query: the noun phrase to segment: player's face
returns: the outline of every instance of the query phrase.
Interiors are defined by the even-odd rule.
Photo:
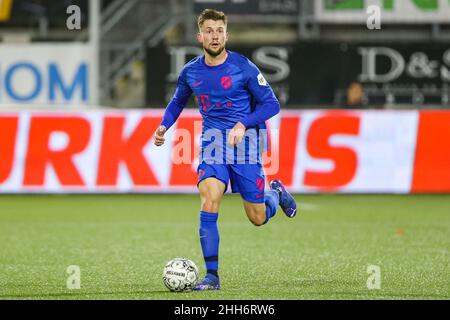
[[[197,36],[198,41],[202,44],[204,49],[207,53],[213,57],[220,55],[225,49],[225,45],[228,39],[228,34],[226,30],[226,26],[223,21],[206,20]]]

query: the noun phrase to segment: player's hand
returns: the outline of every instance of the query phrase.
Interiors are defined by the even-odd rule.
[[[228,137],[228,143],[231,145],[237,145],[242,142],[243,138],[244,138],[245,132],[246,127],[240,122],[238,122],[231,130]]]
[[[160,126],[156,131],[154,135],[155,139],[155,144],[156,146],[160,146],[164,144],[165,142],[164,134],[166,133],[167,129],[165,126]]]

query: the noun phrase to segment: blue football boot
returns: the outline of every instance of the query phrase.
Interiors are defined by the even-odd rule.
[[[214,290],[220,290],[220,282],[219,278],[214,275],[210,274],[207,274],[204,279],[197,284],[194,288],[195,291]]]
[[[287,217],[292,218],[296,216],[297,212],[297,205],[294,198],[293,197],[285,188],[280,180],[274,180],[270,182],[270,188],[271,190],[275,190],[279,192],[279,204]]]

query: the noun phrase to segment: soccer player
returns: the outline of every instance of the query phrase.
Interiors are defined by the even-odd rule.
[[[161,124],[155,133],[155,144],[159,146],[165,143],[164,133],[175,123],[191,95],[196,95],[203,121],[200,155],[200,163],[198,167],[198,185],[201,201],[200,224],[199,232],[201,245],[207,272],[205,278],[196,286],[194,290],[220,290],[218,269],[219,233],[217,221],[220,203],[229,183],[233,193],[239,193],[243,199],[244,209],[250,221],[256,226],[266,225],[275,214],[279,204],[288,218],[293,218],[297,212],[297,206],[295,200],[286,190],[279,180],[275,180],[270,183],[270,191],[264,194],[265,179],[260,152],[259,143],[263,140],[259,129],[266,129],[264,122],[280,112],[280,105],[272,89],[256,66],[247,58],[237,53],[224,49],[228,39],[227,26],[227,18],[223,12],[207,9],[199,15],[197,40],[203,45],[204,55],[195,58],[185,65],[180,74],[174,95],[167,107]],[[245,146],[243,158],[239,162],[235,154],[230,155],[229,150],[236,151],[246,142],[246,132],[255,132],[251,137],[258,142],[258,147]]]

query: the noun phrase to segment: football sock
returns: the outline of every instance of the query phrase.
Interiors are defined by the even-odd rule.
[[[207,273],[213,274],[218,277],[218,259],[219,239],[220,241],[218,226],[217,222],[218,218],[218,213],[209,213],[201,211],[200,214],[200,227],[199,229],[200,239],[203,255],[205,261]]]
[[[216,270],[207,270],[207,274],[213,275],[217,277],[218,277],[218,271]]]
[[[267,224],[270,219],[276,214],[279,202],[279,195],[278,191],[274,190],[271,190],[265,194],[266,214],[266,218],[264,224]]]

